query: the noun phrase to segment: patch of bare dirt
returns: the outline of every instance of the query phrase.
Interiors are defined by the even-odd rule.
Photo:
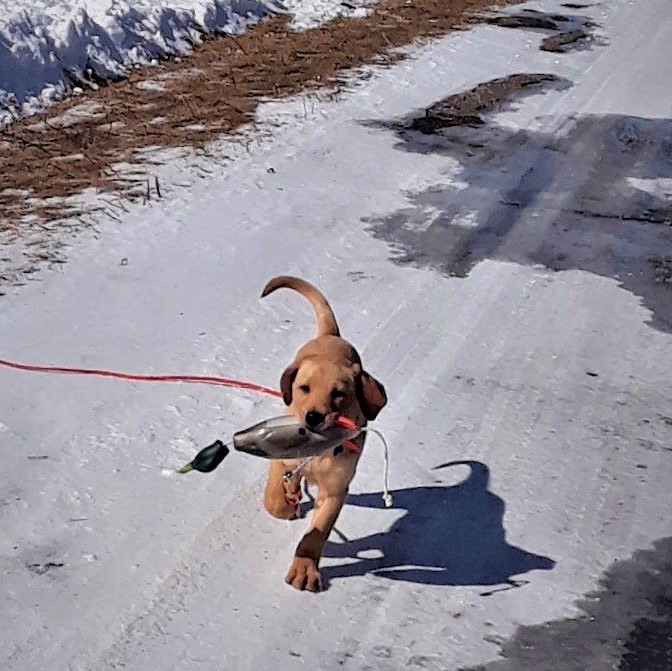
[[[586,29],[568,30],[567,31],[545,38],[540,46],[541,50],[558,53],[565,53],[568,49],[583,43],[587,43],[591,38],[590,34]]]
[[[529,10],[518,14],[513,14],[489,18],[487,22],[500,27],[545,30],[556,30],[558,26],[556,21],[554,21],[552,16],[546,14],[535,10]]]
[[[563,90],[573,85],[570,81],[552,74],[542,73],[519,73],[483,82],[470,89],[446,97],[421,111],[403,119],[390,122],[363,122],[371,127],[382,127],[401,132],[409,130],[423,133],[428,135],[438,133],[443,129],[459,126],[478,126],[486,123],[488,115],[510,109],[515,102],[528,95],[545,92],[550,89]]]
[[[526,9],[517,13],[488,17],[487,22],[500,27],[532,30],[554,33],[541,41],[540,50],[558,53],[564,53],[574,48],[584,48],[590,46],[596,39],[593,33],[596,25],[585,16],[575,15],[552,14],[530,9]],[[564,7],[577,9],[588,6],[569,3],[565,3]]]
[[[469,90],[449,96],[425,109],[424,115],[411,120],[408,128],[428,134],[434,133],[443,128],[452,126],[477,125],[485,123],[483,115],[501,110],[524,95],[543,90],[550,85],[565,88],[570,85],[567,81],[552,74],[536,73],[521,73],[484,82]]]

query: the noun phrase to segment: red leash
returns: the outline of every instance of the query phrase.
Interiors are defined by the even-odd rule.
[[[264,394],[277,398],[283,397],[280,391],[271,388],[246,381],[215,376],[163,375],[143,375],[96,369],[75,368],[51,366],[42,366],[18,363],[6,360],[0,358],[0,366],[15,370],[42,373],[51,373],[69,375],[93,376],[116,379],[133,382],[173,382],[206,384],[246,390]],[[379,435],[383,441],[385,462],[383,499],[386,507],[391,507],[393,503],[392,497],[388,490],[387,479],[388,457],[388,449],[384,437],[374,429],[368,429]],[[353,440],[344,442],[343,447],[350,452],[359,452],[362,448]],[[352,420],[339,416],[338,423],[347,428],[355,429],[356,425]]]
[[[281,392],[265,386],[245,381],[229,378],[213,376],[178,375],[142,375],[104,370],[94,369],[73,368],[50,366],[41,366],[17,363],[0,358],[0,365],[15,370],[44,373],[54,373],[59,374],[93,376],[117,379],[134,382],[174,382],[204,384],[214,385],[247,390],[265,394],[277,398],[282,396]]]

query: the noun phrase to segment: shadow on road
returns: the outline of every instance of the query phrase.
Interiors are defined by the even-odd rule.
[[[507,544],[503,522],[505,507],[503,500],[488,490],[489,468],[479,461],[454,461],[437,468],[467,465],[471,472],[465,480],[454,486],[431,486],[410,488],[394,492],[394,507],[406,510],[405,514],[386,531],[341,543],[328,543],[325,549],[325,557],[356,558],[355,562],[325,568],[324,573],[329,580],[371,573],[391,579],[425,584],[500,586],[504,589],[521,586],[527,582],[512,579],[533,569],[551,570],[556,563],[551,559]],[[367,507],[382,506],[380,493],[349,495],[348,505]],[[489,590],[482,595],[488,595],[497,590]]]
[[[497,125],[489,114],[510,106],[511,96],[538,92],[541,85],[557,87],[558,83],[538,75],[533,90],[503,93],[498,104],[488,98],[477,122],[456,124],[465,101],[483,97],[484,84],[457,96],[453,95],[405,119],[362,123],[395,134],[399,150],[423,154],[438,154],[451,158],[444,183],[407,194],[408,206],[384,217],[364,221],[371,233],[389,245],[394,263],[430,268],[449,276],[466,277],[474,266],[487,258],[529,265],[542,265],[553,271],[581,270],[617,280],[621,287],[642,298],[644,304],[652,313],[649,325],[672,334],[672,120],[615,115],[594,115],[553,121],[558,129],[550,132],[517,129]]]

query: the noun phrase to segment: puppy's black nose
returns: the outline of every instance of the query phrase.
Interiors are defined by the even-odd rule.
[[[325,415],[316,411],[309,411],[306,415],[305,419],[306,423],[310,428],[314,428],[321,424],[325,420]]]

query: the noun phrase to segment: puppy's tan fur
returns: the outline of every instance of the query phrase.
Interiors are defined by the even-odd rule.
[[[293,361],[282,374],[280,385],[287,411],[301,422],[320,420],[313,428],[321,429],[332,425],[339,415],[353,419],[360,427],[375,418],[388,401],[383,386],[363,369],[359,355],[352,345],[342,338],[332,309],[320,291],[305,280],[288,276],[280,276],[272,279],[263,290],[262,298],[282,287],[297,291],[310,301],[314,309],[317,323],[317,336],[299,349]],[[350,482],[354,476],[360,454],[345,450],[336,456],[330,452],[313,459],[289,482],[283,482],[283,475],[297,467],[299,461],[271,461],[264,496],[264,506],[270,514],[280,519],[293,519],[297,517],[302,478],[318,487],[315,507],[309,529],[297,546],[294,559],[285,580],[296,589],[315,591],[322,589],[322,579],[318,567],[324,545],[346,499]],[[357,441],[361,449],[365,440],[362,435]]]

